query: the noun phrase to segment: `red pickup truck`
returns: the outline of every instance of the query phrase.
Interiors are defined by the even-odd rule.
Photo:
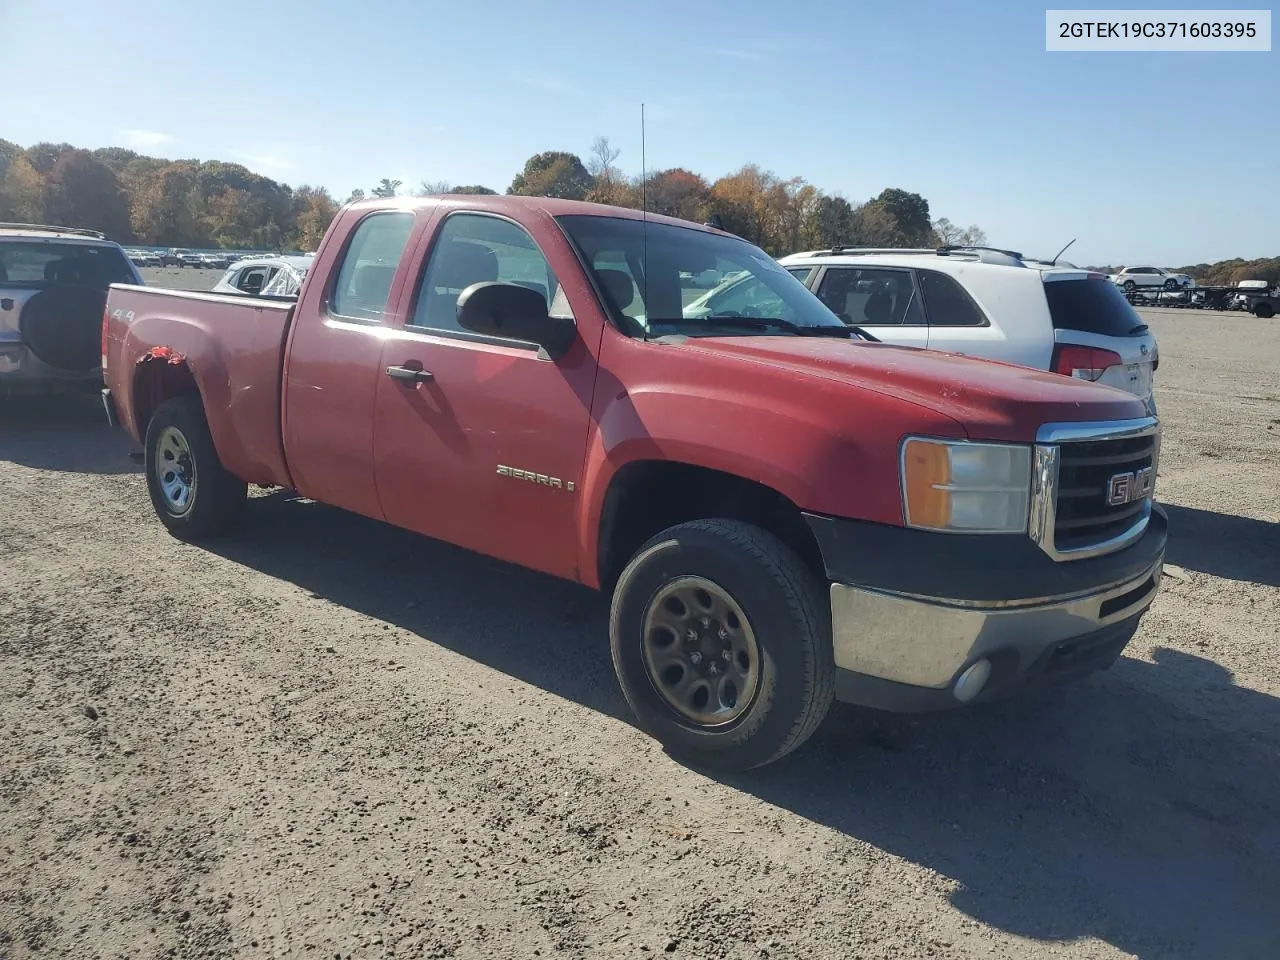
[[[1158,592],[1168,520],[1152,498],[1160,429],[1137,399],[1116,389],[1026,368],[869,341],[847,326],[761,249],[723,231],[624,209],[542,198],[462,197],[364,200],[344,207],[328,231],[295,304],[115,284],[104,314],[103,357],[107,414],[144,447],[148,490],[159,518],[176,536],[193,540],[223,532],[243,513],[248,483],[275,487],[611,593],[610,641],[618,680],[641,725],[675,754],[705,765],[742,770],[776,760],[807,739],[835,699],[906,712],[953,707],[1082,676],[1113,663]],[[707,271],[752,276],[714,315],[685,316]]]

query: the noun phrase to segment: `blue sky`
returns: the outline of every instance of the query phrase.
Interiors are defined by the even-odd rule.
[[[1229,257],[1280,256],[1280,53],[1046,53],[1043,4],[832,0],[822,3],[698,0],[614,4],[573,0],[471,0],[446,4],[424,0],[321,0],[285,5],[242,0],[131,2],[0,0],[0,136],[26,145],[45,139],[83,146],[124,145],[159,156],[232,160],[293,185],[323,183],[340,198],[387,175],[413,185],[425,179],[506,187],[529,154],[552,148],[587,154],[596,135],[609,136],[627,173],[640,169],[639,103],[646,102],[648,168],[685,166],[713,179],[751,161],[859,202],[892,185],[925,195],[934,215],[981,225],[996,244],[1047,256],[1076,236],[1069,258],[1082,262],[1181,264]]]

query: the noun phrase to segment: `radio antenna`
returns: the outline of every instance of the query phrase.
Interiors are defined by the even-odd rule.
[[[1074,237],[1070,242],[1059,251],[1052,260],[1050,265],[1056,265],[1057,261],[1068,248],[1077,241]]]
[[[649,327],[649,320],[650,308],[647,296],[648,265],[647,258],[647,173],[645,143],[645,104],[641,102],[641,159],[642,205],[642,281],[641,298],[644,306],[645,320],[642,326],[642,339],[646,341]]]

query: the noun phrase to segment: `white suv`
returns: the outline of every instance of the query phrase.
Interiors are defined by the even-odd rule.
[[[1121,292],[1104,274],[1027,258],[1014,252],[974,247],[944,247],[936,249],[837,249],[796,253],[778,261],[811,290],[838,316],[882,341],[1014,363],[1114,386],[1141,397],[1154,414],[1153,379],[1159,361],[1155,337]],[[732,279],[703,297],[713,310],[734,296]]]
[[[1130,292],[1139,288],[1156,288],[1168,291],[1178,291],[1188,289],[1195,286],[1194,279],[1185,274],[1173,273],[1158,267],[1137,266],[1124,268],[1109,277],[1112,282]]]

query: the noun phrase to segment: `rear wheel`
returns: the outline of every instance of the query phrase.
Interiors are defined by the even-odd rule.
[[[1124,281],[1123,285],[1123,289],[1128,293],[1132,293],[1136,288],[1136,284],[1132,279]]]
[[[1268,319],[1274,316],[1275,311],[1273,306],[1269,303],[1259,303],[1256,307],[1254,312],[1257,317],[1264,319]]]
[[[1172,278],[1169,278],[1164,281],[1163,288],[1167,291],[1171,291],[1179,289],[1179,285],[1178,281]]]
[[[145,462],[148,491],[158,517],[170,532],[181,539],[196,540],[222,532],[233,524],[247,496],[247,484],[226,471],[217,455],[199,398],[183,396],[165,401],[157,407],[148,425],[145,441]]]
[[[817,729],[835,696],[829,611],[820,579],[795,553],[766,531],[738,521],[702,520],[671,527],[644,545],[620,575],[613,597],[610,625],[612,656],[621,687],[642,728],[664,744],[673,755],[703,766],[727,770],[745,770],[772,762],[798,747]]]

